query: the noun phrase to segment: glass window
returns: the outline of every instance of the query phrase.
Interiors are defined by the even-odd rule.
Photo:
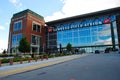
[[[74,46],[78,46],[78,38],[73,38],[74,42],[73,43]]]
[[[32,35],[31,37],[31,41],[32,45],[40,45],[40,37],[35,35]]]
[[[36,38],[37,40],[36,36],[32,35],[32,44],[35,45],[36,45]]]
[[[13,30],[16,31],[22,30],[22,21],[19,21],[14,23],[14,27]]]
[[[33,30],[36,31],[36,26],[37,25],[33,24]]]
[[[72,23],[72,28],[68,29],[70,30],[66,30],[58,31],[57,34],[57,39],[58,41],[56,42],[61,42],[61,44],[65,46],[68,44],[66,43],[70,43],[74,46],[86,46],[101,45],[112,45],[111,36],[111,28],[110,24],[105,24],[101,23],[107,18],[108,18],[108,16],[104,16],[99,18],[94,19],[90,19],[85,21],[86,20],[82,21],[82,19],[79,23],[75,22],[74,23],[73,25]],[[116,22],[113,22],[114,32],[116,44],[119,42],[117,41],[118,39],[117,33]],[[82,27],[76,27],[76,25],[85,25]],[[71,27],[71,25],[69,26],[69,25],[65,27]],[[69,22],[68,24],[70,24]]]
[[[33,25],[32,30],[38,32],[40,32],[40,25],[38,24],[33,23]]]
[[[37,32],[40,32],[40,25],[37,25]]]
[[[14,34],[16,35],[12,35],[12,46],[14,47],[18,46],[20,39],[21,41],[22,35],[23,34]]]
[[[78,31],[74,32],[73,31],[73,36],[76,37],[78,37]]]
[[[86,37],[86,44],[87,42],[90,46],[91,41],[91,37]]]
[[[16,35],[12,35],[12,44],[16,44]]]
[[[17,37],[17,41],[19,44],[19,42],[22,38],[22,34],[18,34]]]
[[[86,42],[86,38],[84,37],[80,38],[79,39],[79,44],[80,42],[79,46],[85,46]]]

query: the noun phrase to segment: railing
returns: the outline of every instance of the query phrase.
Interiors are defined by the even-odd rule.
[[[40,59],[41,59],[42,62],[44,59],[48,60],[48,55],[34,55],[34,58],[33,58],[29,55],[25,55],[27,56],[20,56],[18,61],[16,62],[20,62],[18,63],[23,64],[23,62],[27,60],[29,64],[31,61],[31,60],[37,62],[39,58]],[[2,63],[2,60],[7,59],[9,61],[7,62],[9,65],[13,65],[14,63],[14,58],[16,57],[0,57],[0,67],[5,63]],[[23,59],[27,58],[26,59],[26,60]]]

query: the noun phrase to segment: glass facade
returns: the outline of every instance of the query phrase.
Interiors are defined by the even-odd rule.
[[[69,43],[70,43],[74,46],[84,46],[99,45],[112,45],[111,39],[111,35],[110,24],[106,24],[102,25],[96,26],[81,28],[79,28],[68,30],[62,31],[58,31],[57,36],[57,42],[58,44],[62,44],[63,48],[64,47]]]
[[[73,47],[81,47],[81,48],[83,47],[86,51],[91,52],[97,49],[105,50],[106,47],[112,47],[113,43],[112,42],[112,37],[111,26],[113,27],[113,31],[114,35],[115,45],[118,45],[118,37],[117,32],[116,19],[115,15],[110,15],[108,16],[103,16],[94,18],[90,18],[77,21],[65,23],[64,24],[60,24],[56,25],[56,26],[51,34],[50,32],[49,35],[53,34],[55,38],[55,34],[56,34],[57,37],[56,40],[54,38],[54,41],[51,39],[50,38],[53,38],[49,36],[49,43],[48,41],[49,45],[49,46],[53,46],[51,45],[57,43],[56,45],[58,49],[59,48],[59,44],[60,44],[65,48],[69,42],[70,43],[71,43]],[[98,46],[99,46],[99,47],[95,47]],[[56,33],[54,33],[55,31]],[[100,47],[101,46],[101,49]],[[88,47],[90,48],[87,48]]]
[[[14,23],[14,27],[13,30],[16,31],[22,30],[22,21],[19,21]]]

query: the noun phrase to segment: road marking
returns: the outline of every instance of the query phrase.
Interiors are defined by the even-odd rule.
[[[49,66],[60,63],[68,61],[81,57],[87,56],[88,55],[85,55],[81,56],[76,56],[64,59],[60,60],[58,60],[50,62],[40,64],[34,65],[28,67],[24,67],[17,69],[11,70],[4,72],[0,72],[0,77],[4,77],[10,75],[23,72],[36,69],[45,67]]]

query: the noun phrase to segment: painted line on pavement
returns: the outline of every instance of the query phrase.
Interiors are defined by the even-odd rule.
[[[84,55],[82,56],[76,56],[64,59],[60,60],[58,60],[50,62],[39,64],[26,67],[24,67],[17,69],[11,70],[4,72],[0,72],[0,77],[4,77],[9,75],[13,75],[14,74],[23,72],[36,69],[45,67],[53,65],[64,62],[72,60],[78,58],[83,57],[88,55]]]

